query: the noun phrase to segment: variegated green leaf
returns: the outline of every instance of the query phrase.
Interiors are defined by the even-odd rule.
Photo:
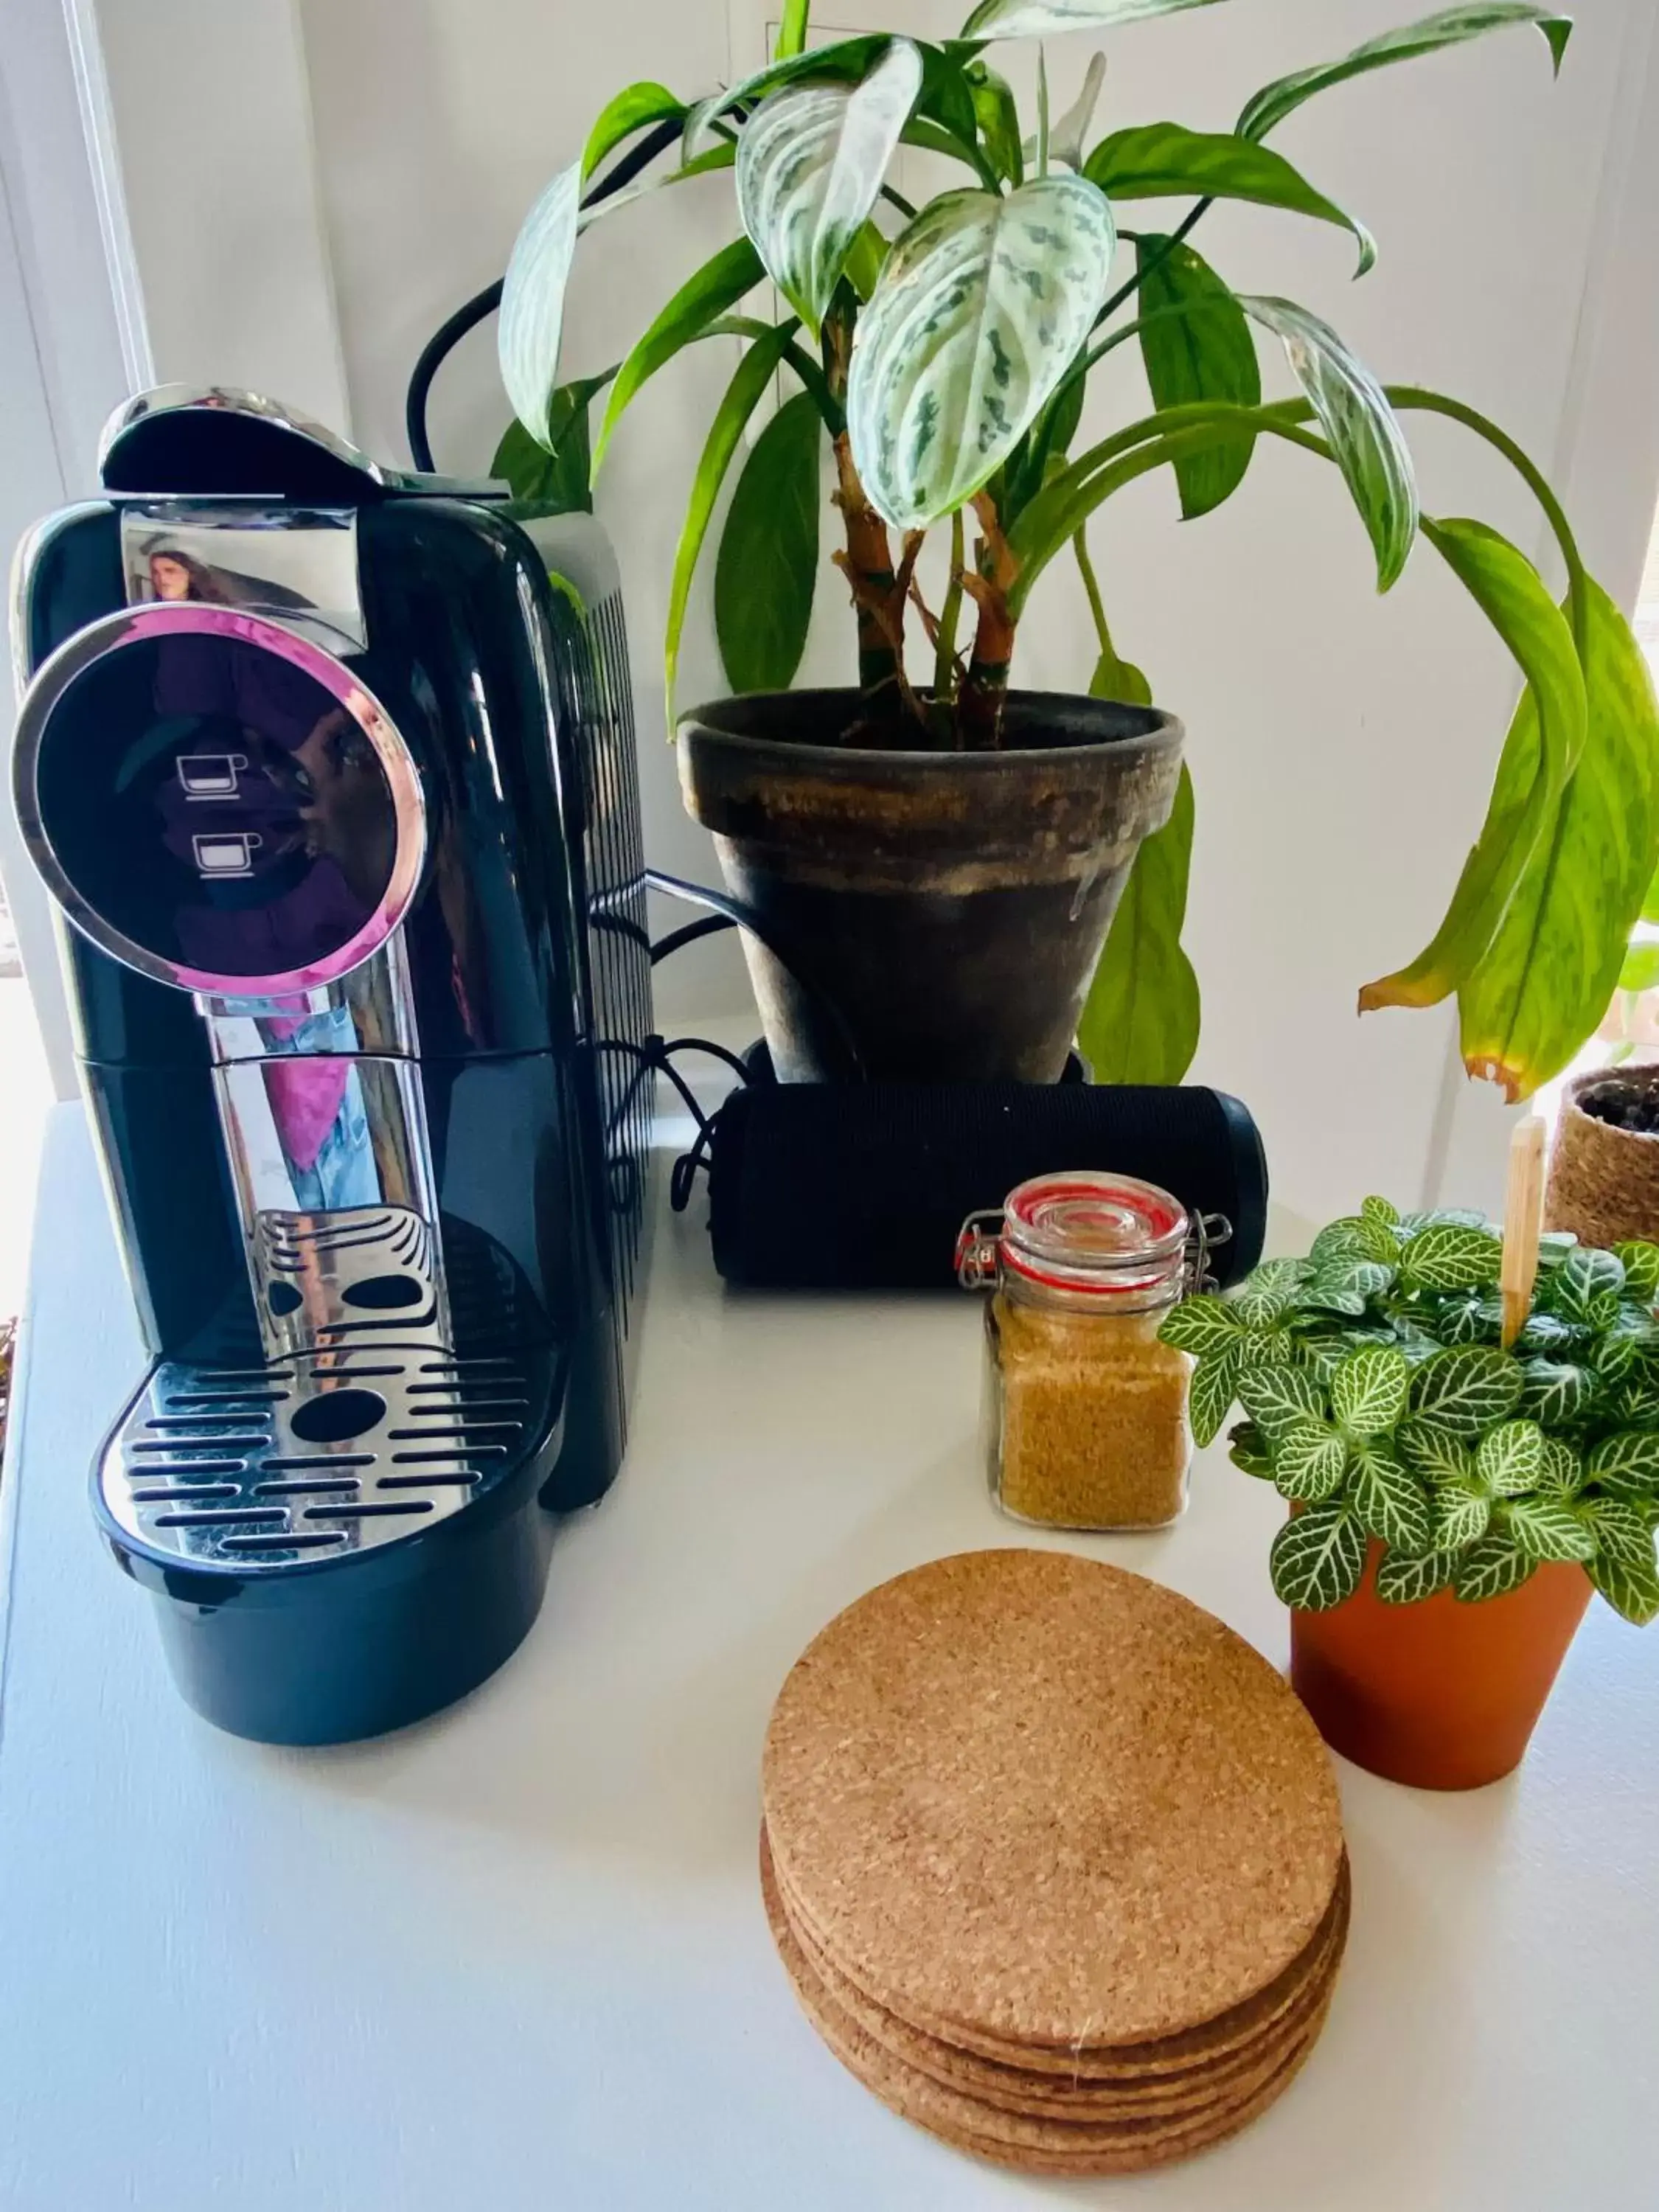
[[[1316,93],[1362,74],[1505,27],[1530,23],[1543,33],[1558,72],[1572,26],[1571,18],[1521,0],[1472,0],[1407,25],[1398,26],[1361,45],[1337,61],[1302,70],[1266,87],[1248,102],[1237,126],[1241,137],[1261,138]]]
[[[559,173],[534,204],[513,246],[504,282],[497,331],[498,361],[502,381],[515,414],[538,444],[550,443],[549,412],[556,380],[565,296],[578,236],[583,168],[580,160]]]
[[[1273,1479],[1282,1495],[1294,1501],[1312,1504],[1331,1498],[1341,1486],[1346,1470],[1348,1449],[1343,1437],[1322,1421],[1304,1419],[1280,1433],[1273,1448]]]
[[[1270,1573],[1274,1591],[1285,1605],[1309,1612],[1330,1610],[1353,1595],[1363,1577],[1366,1556],[1365,1534],[1354,1514],[1343,1504],[1312,1505],[1291,1516],[1275,1538],[1270,1556]]]
[[[1618,1419],[1629,1428],[1648,1430],[1659,1427],[1659,1384],[1644,1364],[1618,1389],[1615,1399]]]
[[[1617,1319],[1626,1279],[1622,1263],[1613,1252],[1583,1246],[1574,1250],[1549,1279],[1547,1288],[1551,1308],[1566,1322],[1598,1328],[1610,1328]]]
[[[1353,1347],[1340,1337],[1331,1336],[1303,1337],[1297,1343],[1296,1358],[1326,1388],[1336,1370],[1349,1355]]]
[[[1417,1557],[1390,1552],[1380,1565],[1376,1579],[1376,1594],[1382,1601],[1394,1605],[1407,1605],[1431,1597],[1450,1584],[1457,1565],[1455,1552],[1437,1550]]]
[[[1565,1501],[1547,1496],[1516,1497],[1501,1510],[1502,1523],[1517,1548],[1539,1561],[1586,1562],[1596,1553],[1595,1537],[1584,1522]]]
[[[1538,1486],[1542,1494],[1565,1498],[1575,1498],[1583,1480],[1583,1468],[1577,1450],[1562,1437],[1546,1436],[1544,1458]]]
[[[1455,1297],[1440,1308],[1435,1317],[1435,1328],[1445,1346],[1498,1342],[1502,1326],[1502,1302],[1479,1295]]]
[[[1410,1377],[1409,1364],[1398,1348],[1381,1346],[1356,1352],[1336,1370],[1330,1386],[1334,1419],[1352,1435],[1367,1438],[1382,1435],[1395,1425],[1406,1412]]]
[[[1205,1356],[1230,1343],[1242,1334],[1239,1318],[1231,1307],[1218,1296],[1206,1293],[1187,1298],[1167,1316],[1158,1332],[1162,1342],[1195,1355]]]
[[[923,529],[969,500],[1001,465],[1058,386],[1087,335],[1104,297],[1115,239],[1105,196],[1080,178],[1065,173],[1034,180],[1006,197],[967,190],[939,196],[896,240],[873,295],[859,322],[849,379],[847,416],[854,459],[871,501],[892,526]]]
[[[1638,1241],[1617,1243],[1613,1249],[1625,1268],[1626,1294],[1650,1306],[1659,1298],[1659,1244]]]
[[[1444,1292],[1476,1290],[1498,1281],[1502,1262],[1502,1240],[1483,1230],[1443,1226],[1428,1228],[1407,1241],[1401,1256],[1401,1281],[1411,1289]]]
[[[1589,1399],[1592,1380],[1582,1368],[1565,1363],[1536,1359],[1524,1363],[1522,1411],[1545,1428],[1563,1428],[1577,1419]]]
[[[1659,1493],[1659,1434],[1650,1431],[1627,1430],[1605,1438],[1592,1450],[1586,1463],[1584,1480],[1613,1497],[1638,1504]]]
[[[981,0],[964,24],[960,35],[963,40],[996,40],[1034,37],[1042,38],[1084,28],[1108,27],[1174,12],[1198,5],[1212,4],[1212,0]]]
[[[1399,1211],[1389,1199],[1371,1194],[1361,1200],[1360,1215],[1363,1219],[1371,1222],[1391,1232],[1397,1231],[1401,1218]]]
[[[1593,1357],[1595,1374],[1604,1383],[1621,1382],[1632,1374],[1643,1357],[1659,1341],[1659,1331],[1650,1311],[1645,1307],[1626,1302],[1596,1347]]]
[[[770,95],[745,123],[739,140],[736,169],[738,200],[744,227],[769,275],[810,329],[817,334],[853,246],[878,200],[890,161],[922,87],[922,58],[910,40],[896,38],[867,76],[854,85],[811,83],[787,88]]]
[[[1543,1432],[1533,1420],[1517,1419],[1500,1424],[1481,1438],[1476,1455],[1476,1471],[1481,1480],[1498,1497],[1515,1498],[1535,1488],[1543,1474],[1545,1458]]]
[[[1470,1228],[1483,1228],[1488,1225],[1486,1214],[1477,1209],[1453,1208],[1438,1208],[1428,1210],[1412,1210],[1401,1214],[1398,1226],[1401,1238],[1409,1237],[1429,1227],[1446,1225]]]
[[[1291,1310],[1306,1274],[1306,1263],[1296,1259],[1279,1259],[1261,1262],[1231,1294],[1230,1304],[1238,1317],[1252,1328],[1263,1328],[1277,1322]]]
[[[1432,1526],[1429,1496],[1422,1483],[1399,1462],[1375,1445],[1365,1446],[1355,1455],[1349,1479],[1348,1497],[1364,1529],[1392,1549],[1415,1556],[1431,1547]]]
[[[1273,1472],[1273,1462],[1267,1439],[1255,1425],[1248,1421],[1237,1425],[1229,1434],[1229,1456],[1233,1465],[1258,1479],[1272,1480]]]
[[[1395,1433],[1395,1448],[1407,1463],[1433,1484],[1469,1481],[1474,1476],[1474,1456],[1468,1447],[1457,1435],[1420,1416],[1413,1415],[1401,1423]]]
[[[1376,561],[1378,589],[1386,592],[1402,573],[1418,531],[1419,505],[1411,455],[1395,412],[1377,380],[1328,324],[1293,302],[1279,298],[1245,296],[1240,301],[1246,312],[1281,339],[1292,369],[1316,411],[1372,544]]]
[[[1305,1307],[1358,1317],[1364,1313],[1369,1301],[1385,1293],[1394,1285],[1395,1269],[1372,1259],[1330,1260],[1318,1265],[1298,1292],[1298,1302]]]
[[[1052,126],[1049,142],[1050,163],[1063,163],[1077,170],[1083,166],[1085,139],[1091,128],[1104,80],[1107,64],[1103,52],[1093,54],[1077,98]]]
[[[1289,1430],[1310,1419],[1322,1419],[1325,1413],[1325,1394],[1313,1376],[1300,1367],[1276,1364],[1247,1370],[1240,1374],[1237,1394],[1247,1414],[1270,1440],[1276,1440]]]
[[[1436,1487],[1431,1501],[1431,1545],[1437,1551],[1456,1553],[1485,1536],[1492,1519],[1492,1502],[1489,1493],[1476,1482],[1466,1479],[1443,1483]]]
[[[1520,1587],[1530,1577],[1537,1563],[1505,1534],[1492,1534],[1482,1539],[1462,1555],[1455,1574],[1454,1589],[1459,1601],[1475,1603],[1501,1596]]]
[[[1646,1516],[1627,1503],[1609,1499],[1589,1498],[1579,1506],[1578,1512],[1594,1536],[1597,1550],[1603,1558],[1621,1559],[1642,1568],[1650,1565],[1656,1557],[1656,1535]]]
[[[1600,1551],[1586,1569],[1593,1585],[1622,1617],[1638,1626],[1648,1626],[1659,1613],[1659,1569],[1650,1548],[1646,1558],[1639,1559]]]
[[[1401,1239],[1395,1225],[1363,1210],[1358,1215],[1343,1218],[1328,1225],[1315,1240],[1310,1256],[1319,1265],[1334,1260],[1365,1259],[1392,1267],[1400,1261]]]
[[[891,41],[884,33],[859,33],[819,47],[782,56],[746,77],[691,106],[687,114],[683,145],[688,160],[696,153],[697,142],[709,125],[738,108],[751,108],[785,86],[811,81],[853,81],[862,77]]]
[[[1279,1327],[1263,1330],[1246,1329],[1238,1339],[1242,1372],[1285,1366],[1294,1363],[1296,1353],[1295,1341],[1286,1328]]]
[[[1517,1348],[1524,1353],[1540,1353],[1553,1358],[1565,1358],[1578,1346],[1581,1333],[1553,1314],[1536,1310],[1528,1318],[1517,1341]]]
[[[1190,1379],[1188,1402],[1189,1419],[1194,1443],[1200,1447],[1209,1444],[1220,1431],[1234,1403],[1241,1364],[1239,1346],[1237,1342],[1224,1346],[1200,1358]]]
[[[1540,1271],[1547,1272],[1562,1264],[1577,1243],[1576,1235],[1569,1231],[1546,1231],[1540,1235],[1538,1244],[1538,1259]]]
[[[1514,1412],[1523,1386],[1520,1364],[1497,1349],[1470,1347],[1448,1351],[1416,1370],[1412,1390],[1413,1409],[1452,1435],[1474,1439]]]

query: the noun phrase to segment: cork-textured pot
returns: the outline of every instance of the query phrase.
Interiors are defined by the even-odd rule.
[[[1659,1136],[1613,1127],[1583,1110],[1581,1102],[1588,1093],[1605,1089],[1659,1093],[1659,1066],[1592,1072],[1575,1079],[1566,1088],[1553,1145],[1546,1189],[1545,1228],[1573,1232],[1583,1244],[1606,1249],[1626,1240],[1659,1241]]]
[[[872,749],[841,741],[860,721],[857,693],[806,690],[744,696],[692,710],[679,724],[679,771],[687,811],[711,832],[731,894],[775,1073],[783,1083],[832,1081],[859,1075],[901,1080],[1055,1082],[1065,1066],[1087,987],[1140,842],[1168,819],[1177,786],[1183,732],[1175,718],[1153,709],[1059,695],[1011,693],[1006,707],[1003,750],[989,753]]]
[[[1293,1612],[1291,1681],[1332,1749],[1387,1779],[1424,1789],[1456,1790],[1480,1787],[1510,1774],[1520,1763],[1593,1591],[1578,1565],[1545,1564],[1517,1591],[1477,1603],[1462,1603],[1449,1590],[1408,1606],[1387,1605],[1375,1595],[1375,1576],[1383,1547],[1373,1542],[1361,1587],[1350,1600],[1326,1613]]]

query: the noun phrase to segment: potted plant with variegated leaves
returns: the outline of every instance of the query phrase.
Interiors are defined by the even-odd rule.
[[[715,628],[734,698],[687,714],[679,730],[686,803],[716,835],[780,1073],[1055,1077],[1078,1030],[1101,1078],[1176,1080],[1197,1042],[1199,989],[1179,944],[1194,817],[1180,730],[1114,638],[1086,542],[1089,520],[1114,494],[1152,471],[1171,472],[1185,517],[1212,512],[1237,489],[1264,437],[1335,467],[1371,540],[1380,589],[1395,583],[1419,538],[1448,563],[1517,659],[1526,685],[1486,823],[1433,944],[1362,1003],[1422,1005],[1459,994],[1468,1062],[1520,1095],[1560,1066],[1601,1018],[1659,849],[1659,726],[1644,662],[1619,611],[1586,576],[1562,508],[1528,457],[1473,407],[1425,389],[1382,386],[1320,315],[1279,296],[1236,295],[1191,243],[1218,200],[1247,201],[1348,232],[1364,273],[1375,254],[1370,234],[1268,142],[1307,100],[1381,68],[1502,29],[1528,26],[1560,64],[1569,19],[1518,0],[1454,6],[1264,88],[1226,133],[1120,118],[1097,131],[1100,56],[1055,89],[1040,44],[1035,112],[1024,117],[996,63],[1000,45],[1159,15],[1201,0],[982,0],[951,41],[862,33],[808,50],[808,0],[786,0],[773,64],[731,88],[690,104],[653,82],[622,91],[532,210],[514,250],[501,307],[501,367],[518,416],[496,464],[527,492],[585,469],[590,402],[606,393],[592,459],[598,470],[638,391],[693,343],[735,341],[738,360],[702,452],[674,562],[665,667],[671,708],[692,580],[733,474],[714,569]],[[732,171],[740,233],[686,281],[616,369],[558,384],[562,298],[580,232],[650,192]],[[1481,522],[1421,514],[1401,414],[1450,416],[1510,461],[1543,508],[1568,586],[1562,608],[1523,553]],[[1088,696],[1032,695],[1010,688],[1020,619],[1062,556],[1081,567],[1097,628]],[[818,579],[826,454],[857,653],[857,689],[793,692]],[[1138,348],[1152,404],[1107,436],[1079,429],[1092,374],[1124,345]],[[678,160],[646,183],[584,212],[587,179],[664,120],[681,126]],[[902,145],[947,181],[918,207],[892,181]],[[1264,402],[1257,340],[1281,345],[1297,396]],[[1167,227],[1130,228],[1129,210],[1188,202]],[[740,460],[747,432],[779,381],[788,393]],[[1617,838],[1590,834],[1609,806],[1622,810]],[[750,301],[770,279],[785,312]]]
[[[1384,1199],[1367,1198],[1359,1213],[1323,1229],[1306,1259],[1266,1261],[1231,1296],[1190,1298],[1165,1322],[1165,1340],[1198,1355],[1191,1388],[1194,1436],[1211,1442],[1237,1407],[1245,1417],[1231,1434],[1234,1463],[1275,1486],[1291,1508],[1270,1555],[1274,1590],[1292,1610],[1292,1680],[1334,1747],[1376,1771],[1427,1787],[1468,1787],[1497,1778],[1517,1764],[1594,1589],[1632,1624],[1659,1617],[1659,1246],[1639,1242],[1608,1252],[1546,1236],[1528,1316],[1511,1349],[1502,1346],[1501,1236],[1478,1213],[1400,1214]]]

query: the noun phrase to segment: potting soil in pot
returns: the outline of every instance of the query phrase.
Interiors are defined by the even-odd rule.
[[[1347,1865],[1331,1762],[1304,1711],[1275,1670],[1224,1625],[1176,1594],[1121,1570],[1063,1553],[1006,1549],[938,1560],[872,1591],[829,1625],[790,1673],[771,1715],[763,1768],[762,1888],[775,1940],[803,2009],[833,2051],[883,2102],[957,2147],[1004,2165],[1054,2174],[1124,2173],[1176,2160],[1235,2133],[1285,2090],[1319,2036],[1343,1953],[1349,1910]]]

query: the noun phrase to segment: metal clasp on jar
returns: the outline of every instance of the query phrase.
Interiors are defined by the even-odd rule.
[[[1210,1271],[1209,1261],[1212,1249],[1231,1241],[1234,1233],[1231,1223],[1218,1212],[1194,1216],[1186,1246],[1184,1270],[1184,1296],[1219,1290],[1218,1279]]]
[[[1005,1219],[1003,1207],[979,1211],[968,1216],[958,1235],[955,1255],[957,1276],[963,1287],[971,1291],[994,1288],[1000,1279],[1000,1238]]]

